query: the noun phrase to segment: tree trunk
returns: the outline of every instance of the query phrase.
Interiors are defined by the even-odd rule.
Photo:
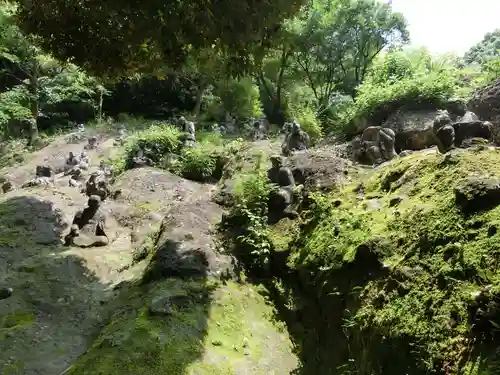
[[[98,121],[101,122],[102,120],[102,116],[103,98],[103,91],[101,88],[99,91],[99,98],[98,111],[97,118],[98,116]]]
[[[201,109],[202,102],[204,93],[207,87],[206,83],[202,81],[201,81],[198,87],[198,89],[196,97],[196,103],[194,108],[193,113],[196,119],[199,116]]]
[[[35,66],[29,78],[29,85],[28,89],[31,95],[30,102],[30,108],[32,117],[29,122],[29,136],[28,145],[32,146],[35,145],[39,138],[39,133],[37,124],[39,108],[39,102],[38,71],[38,66]]]

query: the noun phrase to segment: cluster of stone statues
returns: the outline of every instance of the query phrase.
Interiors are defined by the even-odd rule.
[[[440,152],[444,153],[456,147],[462,147],[467,146],[476,142],[487,142],[492,140],[492,124],[487,121],[482,121],[472,112],[465,112],[464,115],[453,120],[448,111],[444,110],[438,113],[433,122],[432,128],[419,130],[423,136],[419,137],[425,141],[420,147],[428,147],[437,146]],[[379,164],[392,159],[397,156],[396,147],[397,143],[407,145],[413,142],[403,142],[402,134],[396,134],[392,129],[379,126],[370,126],[363,131],[362,135],[355,138],[351,143],[354,161],[364,164]],[[400,150],[399,156],[403,156],[418,149],[405,148]],[[419,136],[417,132],[413,136]]]
[[[395,134],[393,130],[388,128],[384,128],[379,126],[372,126],[365,129],[360,138],[356,138],[352,143],[354,160],[366,164],[378,164],[393,159],[397,154],[395,150]]]

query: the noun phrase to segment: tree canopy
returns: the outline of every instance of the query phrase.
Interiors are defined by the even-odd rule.
[[[492,32],[488,33],[484,36],[483,40],[471,47],[469,51],[465,54],[464,59],[466,63],[477,63],[482,64],[493,58],[500,56],[499,49],[500,51],[500,29],[497,29]]]
[[[234,62],[243,68],[248,61],[249,51],[264,46],[271,36],[279,30],[281,22],[298,10],[305,0],[219,0],[215,1],[195,0],[190,1],[172,0],[74,0],[19,0],[18,24],[24,32],[36,34],[41,38],[41,45],[59,59],[70,61],[94,73],[109,75],[118,75],[163,65],[174,66],[180,64],[191,50],[219,47],[230,52]]]

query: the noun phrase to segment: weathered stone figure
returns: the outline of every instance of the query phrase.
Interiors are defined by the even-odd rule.
[[[133,168],[145,167],[146,166],[151,166],[154,164],[152,160],[148,157],[144,155],[144,151],[141,149],[139,149],[135,157],[132,158],[133,166]]]
[[[69,153],[68,157],[66,161],[66,165],[71,167],[74,166],[78,165],[80,161],[79,158],[74,155],[73,152],[69,152]]]
[[[393,130],[388,128],[384,128],[379,126],[371,126],[364,130],[360,140],[366,161],[371,164],[377,164],[384,161],[391,160],[398,155],[395,151],[395,134]]]
[[[282,131],[285,134],[287,134],[291,132],[292,127],[292,123],[290,122],[285,122],[283,126]]]
[[[450,150],[454,147],[455,139],[455,131],[453,126],[452,121],[447,111],[443,111],[434,119],[433,126],[433,130],[435,134],[439,141],[438,148],[440,152],[444,153]]]
[[[103,172],[105,177],[107,178],[111,178],[113,173],[112,168],[111,166],[106,164],[104,160],[102,160],[100,161],[99,170]]]
[[[36,172],[35,172],[37,177],[46,177],[50,178],[54,176],[54,172],[52,168],[52,167],[45,165],[40,165],[36,167]]]
[[[85,127],[83,123],[81,123],[77,125],[76,131],[80,133],[84,132],[85,131]]]
[[[98,144],[98,140],[96,136],[93,136],[88,138],[88,144],[84,146],[84,149],[89,150],[94,149],[96,148]]]
[[[54,171],[50,166],[42,165],[37,166],[35,171],[36,177],[21,186],[23,188],[41,186],[47,186],[52,185],[53,180],[54,176]]]
[[[182,142],[184,147],[193,147],[196,145],[195,130],[195,126],[194,122],[190,121],[187,121],[184,117],[180,117],[179,122],[182,128],[184,133],[181,139]]]
[[[124,144],[127,136],[127,133],[124,125],[123,124],[119,126],[118,133],[118,134],[114,141],[114,146],[120,146]]]
[[[302,130],[300,125],[297,121],[293,121],[290,132],[286,135],[285,140],[282,146],[282,153],[286,156],[290,155],[293,151],[306,151],[309,145],[310,140],[309,136],[306,132]]]
[[[272,165],[268,172],[268,177],[271,183],[278,185],[278,190],[271,193],[269,200],[269,212],[271,216],[275,216],[275,219],[279,220],[284,214],[293,214],[292,209],[292,205],[294,203],[294,192],[295,182],[292,171],[289,167],[284,166],[284,157],[277,155],[270,157]]]
[[[103,171],[97,171],[92,173],[85,185],[85,194],[90,197],[91,196],[99,196],[101,201],[104,201],[108,197],[109,197],[111,193],[108,186],[105,175]]]
[[[75,215],[71,228],[70,233],[66,235],[64,241],[67,246],[73,245],[81,247],[89,247],[104,246],[108,245],[110,241],[106,232],[106,216],[100,207],[101,203],[100,197],[94,195],[89,197],[88,205],[85,209],[78,211]]]

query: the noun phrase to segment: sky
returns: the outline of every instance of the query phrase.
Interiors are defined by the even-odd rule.
[[[409,24],[409,28],[412,45],[419,46],[425,46],[433,53],[437,54],[449,52],[464,53],[473,45],[482,40],[486,33],[500,27],[500,0],[392,0],[393,10],[403,13]]]

